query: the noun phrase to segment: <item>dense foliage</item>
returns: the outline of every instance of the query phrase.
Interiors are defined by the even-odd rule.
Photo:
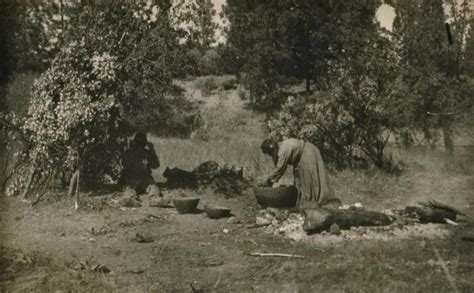
[[[453,134],[455,123],[465,121],[472,112],[472,87],[468,82],[467,73],[469,69],[466,57],[466,41],[468,41],[470,15],[468,1],[463,1],[460,6],[454,0],[434,1],[425,0],[423,1],[402,1],[396,4],[397,14],[394,24],[394,41],[397,45],[397,51],[401,64],[398,76],[399,80],[399,86],[398,91],[403,95],[406,106],[399,110],[404,112],[405,120],[411,131],[421,131],[429,143],[434,145],[438,139],[438,129],[442,130],[445,147],[449,152],[453,152]],[[450,30],[453,43],[449,42],[444,22],[451,23]]]
[[[354,155],[361,157],[357,150],[361,150],[365,155],[364,157],[376,166],[389,171],[398,171],[391,160],[384,152],[390,131],[397,129],[398,125],[391,118],[393,109],[391,104],[396,97],[391,84],[385,81],[393,79],[396,75],[397,59],[389,41],[380,36],[378,39],[366,39],[366,44],[358,54],[351,57],[351,62],[336,61],[330,65],[329,72],[330,78],[323,82],[322,88],[309,96],[294,97],[284,104],[281,110],[269,120],[269,128],[272,135],[282,138],[287,137],[300,137],[312,142],[322,150],[328,160],[335,163],[336,167],[342,168],[354,165]]]
[[[228,1],[225,12],[230,21],[226,47],[228,70],[238,73],[250,94],[250,104],[270,114],[269,127],[271,133],[279,138],[296,136],[305,137],[321,147],[326,156],[338,167],[346,167],[352,164],[354,155],[361,156],[377,167],[389,171],[398,171],[397,167],[386,152],[386,146],[390,136],[400,138],[407,146],[415,132],[423,132],[428,141],[433,142],[438,135],[439,128],[443,131],[446,150],[453,151],[452,138],[455,122],[465,120],[471,112],[473,102],[468,91],[472,88],[466,77],[465,41],[469,35],[469,17],[467,1],[456,7],[456,1],[393,1],[397,13],[393,32],[381,29],[374,16],[381,1],[346,2],[332,1],[326,2],[302,1],[279,1],[278,6],[269,1]],[[449,44],[444,23],[450,18],[454,44]],[[302,95],[290,88],[304,81],[306,85],[306,93]],[[292,101],[284,104],[289,95]]]
[[[18,188],[53,178],[65,173],[82,171],[81,181],[89,185],[102,182],[107,174],[114,180],[117,176],[117,164],[126,144],[126,137],[136,130],[157,132],[161,135],[188,135],[201,122],[196,107],[182,96],[182,90],[172,82],[174,78],[184,76],[187,68],[186,56],[179,45],[180,31],[172,27],[165,11],[147,2],[119,5],[85,5],[77,8],[63,37],[64,44],[47,69],[34,84],[28,114],[24,119],[14,119],[12,114],[8,119],[12,131],[20,132],[25,140],[21,159],[27,161],[31,171],[30,176],[17,176],[24,184],[11,183],[10,193],[18,192]]]

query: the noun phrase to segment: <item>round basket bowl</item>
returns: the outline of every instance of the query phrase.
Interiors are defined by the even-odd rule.
[[[257,201],[262,208],[272,207],[277,208],[292,208],[296,206],[296,204],[298,193],[297,189],[293,186],[281,186],[276,188],[266,187],[254,187],[254,193]]]
[[[199,198],[190,197],[188,198],[176,198],[172,200],[174,205],[179,214],[193,213],[195,212],[200,200]]]
[[[225,207],[213,205],[209,205],[209,204],[204,206],[204,210],[208,217],[212,219],[216,219],[230,216],[230,209]]]

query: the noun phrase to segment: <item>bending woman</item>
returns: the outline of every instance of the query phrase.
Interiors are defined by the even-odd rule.
[[[278,143],[270,138],[262,142],[261,148],[263,153],[271,156],[276,167],[272,173],[258,184],[258,186],[271,186],[282,177],[288,165],[293,165],[295,186],[298,191],[297,208],[303,209],[321,207],[328,204],[333,204],[340,205],[341,201],[335,197],[334,192],[330,184],[327,172],[319,149],[311,143],[298,139],[291,138]]]

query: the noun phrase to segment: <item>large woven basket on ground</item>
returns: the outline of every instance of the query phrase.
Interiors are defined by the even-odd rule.
[[[175,207],[178,212],[178,213],[183,214],[188,213],[192,213],[196,212],[196,209],[200,200],[199,198],[190,197],[188,198],[175,198],[172,200]]]
[[[293,186],[282,186],[277,188],[261,187],[254,187],[254,192],[257,202],[264,208],[270,207],[281,208],[291,208],[295,207],[298,193],[296,188]]]

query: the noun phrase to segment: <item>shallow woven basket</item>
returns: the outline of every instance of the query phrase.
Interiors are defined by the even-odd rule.
[[[173,203],[178,213],[182,214],[191,213],[195,212],[200,200],[201,199],[197,198],[190,197],[188,198],[177,198],[173,199]]]
[[[293,186],[282,186],[277,188],[261,187],[254,187],[254,193],[257,201],[261,206],[263,208],[271,207],[280,208],[291,208],[295,207],[298,193],[297,189]]]
[[[209,218],[216,219],[224,217],[228,217],[230,214],[230,209],[225,207],[213,205],[205,205],[204,208],[205,213],[207,214]]]

